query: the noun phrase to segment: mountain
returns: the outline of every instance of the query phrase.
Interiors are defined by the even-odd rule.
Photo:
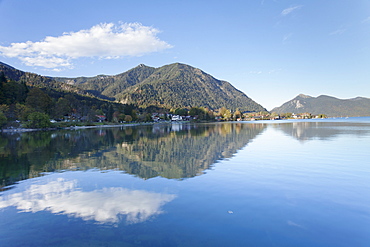
[[[307,112],[316,115],[320,114],[324,114],[331,117],[346,116],[352,117],[355,116],[370,116],[370,98],[358,97],[351,99],[340,99],[333,97],[325,95],[321,95],[317,97],[313,97],[301,94],[293,99],[283,104],[282,106],[272,109],[271,112],[281,113],[285,113],[289,112],[294,113],[303,113]]]
[[[24,81],[29,86],[48,88],[57,90],[77,93],[83,95],[90,95],[101,99],[119,102],[126,104],[134,104],[140,107],[156,106],[168,108],[180,108],[205,107],[214,110],[224,107],[233,111],[237,109],[241,111],[266,111],[266,109],[232,86],[229,82],[216,79],[210,75],[198,69],[185,64],[177,63],[163,66],[159,68],[150,67],[142,64],[121,74],[115,75],[100,75],[93,77],[79,77],[75,78],[55,77],[48,77],[18,70],[6,64],[0,62],[0,72],[4,72],[6,77],[15,81]]]
[[[82,77],[72,78],[54,77],[54,80],[59,81],[65,83],[69,85],[73,85],[90,93],[100,98],[112,100],[115,100],[116,96],[124,90],[131,86],[135,85],[143,81],[151,75],[155,70],[155,68],[149,67],[142,64],[126,72],[116,75],[112,76],[108,75],[100,75],[93,77]]]
[[[0,73],[3,72],[6,77],[12,80],[17,81],[21,81],[26,82],[27,86],[53,89],[76,93],[83,95],[86,95],[87,93],[77,87],[65,83],[59,82],[50,77],[38,75],[34,73],[26,72],[16,69],[4,63],[0,62]]]
[[[55,80],[78,87],[98,97],[114,100],[127,104],[136,104],[141,107],[147,107],[152,105],[169,108],[196,107],[206,107],[213,110],[223,107],[233,110],[239,109],[241,111],[266,111],[266,109],[235,88],[228,82],[216,79],[210,75],[198,69],[185,64],[175,63],[157,68],[149,67],[142,64],[126,72],[114,76],[102,75],[93,77],[65,78],[54,78]]]

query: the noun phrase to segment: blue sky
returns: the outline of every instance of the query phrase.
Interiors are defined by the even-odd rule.
[[[184,63],[199,68],[217,78],[227,81],[269,110],[284,103],[301,93],[316,96],[324,94],[344,99],[361,96],[370,98],[370,0],[329,0],[291,1],[285,0],[203,1],[103,0],[88,1],[78,0],[0,0],[0,61],[19,69],[44,75],[72,77],[79,76],[94,76],[100,74],[114,75],[124,72],[140,64],[157,67],[176,62]]]

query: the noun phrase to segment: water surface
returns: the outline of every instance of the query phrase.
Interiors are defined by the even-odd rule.
[[[157,125],[133,127],[26,133],[0,136],[0,246],[367,246],[370,242],[370,122],[369,117],[327,120],[248,122],[229,123]]]

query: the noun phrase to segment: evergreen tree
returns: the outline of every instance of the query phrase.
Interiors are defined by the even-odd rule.
[[[36,88],[32,88],[29,92],[27,97],[26,100],[26,105],[27,105],[32,108],[36,110],[35,111],[43,113],[48,113],[51,111],[52,101],[51,97],[41,90],[42,89]]]
[[[110,104],[108,108],[107,114],[106,118],[107,116],[107,121],[110,122],[112,122],[113,118],[114,109],[113,108],[112,104]]]
[[[63,97],[59,98],[55,105],[54,110],[54,117],[60,118],[64,118],[62,117],[69,114],[72,112],[72,108],[70,102],[65,98],[61,98]]]
[[[4,85],[7,81],[5,77],[4,72],[1,72],[0,75],[0,104],[5,104],[6,99],[4,93]]]
[[[185,116],[189,113],[188,112],[185,108],[177,108],[174,113],[175,113],[176,115]]]
[[[0,128],[4,126],[7,122],[7,118],[6,117],[2,111],[0,111]]]

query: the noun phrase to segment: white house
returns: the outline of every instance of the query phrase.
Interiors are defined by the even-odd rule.
[[[173,115],[171,119],[173,121],[182,121],[182,116],[178,115]]]

